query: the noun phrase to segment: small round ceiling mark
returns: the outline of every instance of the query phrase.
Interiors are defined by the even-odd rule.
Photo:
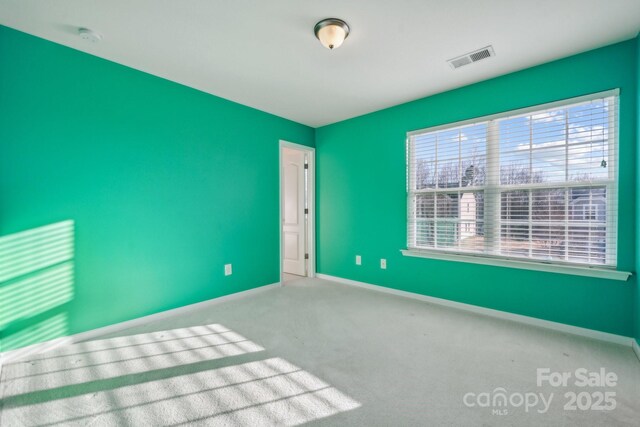
[[[92,43],[97,43],[102,40],[102,35],[90,29],[84,27],[80,27],[79,29],[78,27],[78,34],[80,37],[82,39]]]

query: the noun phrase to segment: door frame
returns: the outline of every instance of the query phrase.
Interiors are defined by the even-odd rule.
[[[280,249],[279,254],[280,284],[283,284],[283,262],[284,252],[282,226],[284,204],[283,189],[283,178],[282,161],[284,148],[301,151],[307,154],[308,169],[307,176],[307,190],[306,194],[308,210],[306,232],[306,240],[307,252],[309,255],[306,268],[307,273],[306,277],[316,277],[316,253],[315,242],[316,238],[315,221],[316,217],[315,206],[315,148],[302,145],[283,140],[279,140],[279,158],[278,163],[279,185],[279,218],[278,227]]]

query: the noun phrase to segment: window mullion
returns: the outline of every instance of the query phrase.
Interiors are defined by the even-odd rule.
[[[434,202],[433,225],[433,234],[434,238],[433,247],[437,249],[438,245],[438,195],[437,191],[434,195]],[[435,167],[434,173],[435,173],[434,179],[435,181],[434,186],[437,190],[439,187],[438,160],[438,146],[439,138],[436,133],[435,140],[435,159],[434,163]]]
[[[487,127],[486,162],[486,181],[484,214],[485,246],[485,252],[491,254],[496,254],[500,252],[500,193],[499,186],[500,182],[499,135],[499,125],[497,120],[488,121]]]
[[[462,132],[458,131],[458,186],[463,188],[462,176],[463,178],[462,163]],[[461,229],[464,225],[462,223],[461,218],[462,208],[461,203],[462,199],[462,195],[461,191],[457,191],[458,209],[458,224],[456,230],[457,235],[455,240],[459,240],[461,237]]]
[[[564,259],[568,261],[569,259],[569,189],[570,188],[566,187],[564,193],[565,193],[564,202],[565,206],[564,225]],[[568,119],[569,115],[567,111],[565,111],[565,182],[569,182],[569,128]]]
[[[532,221],[533,213],[533,201],[532,203],[533,195],[533,191],[529,189],[528,194],[528,256],[532,258],[533,252],[533,219]]]
[[[528,228],[527,232],[528,242],[528,256],[532,258],[533,231],[532,226],[533,228],[532,221],[533,211],[532,200],[533,190],[529,189],[528,192]],[[529,184],[533,184],[534,171],[533,168],[533,117],[529,115],[528,119],[529,131]]]
[[[565,127],[564,131],[565,135],[565,181],[568,182],[569,180],[569,140],[568,142],[569,136],[569,130],[568,117],[569,115],[567,111],[564,112],[565,120]],[[592,138],[589,139],[592,140]]]
[[[564,258],[567,262],[569,259],[569,217],[570,213],[569,208],[569,189],[567,186],[564,193],[565,197],[564,198],[564,206],[565,210],[564,219]]]

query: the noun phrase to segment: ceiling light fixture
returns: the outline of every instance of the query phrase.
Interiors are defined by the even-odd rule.
[[[349,34],[350,30],[346,22],[336,18],[328,18],[317,23],[314,28],[314,33],[323,46],[331,50],[340,47]]]

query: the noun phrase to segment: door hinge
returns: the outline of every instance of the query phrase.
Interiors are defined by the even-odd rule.
[[[307,260],[309,259],[309,255],[310,254],[306,253],[304,259]]]
[[[305,208],[304,210],[304,214],[308,214],[309,212],[308,208]]]
[[[309,167],[308,163],[305,163],[304,165],[304,169],[309,169]]]

